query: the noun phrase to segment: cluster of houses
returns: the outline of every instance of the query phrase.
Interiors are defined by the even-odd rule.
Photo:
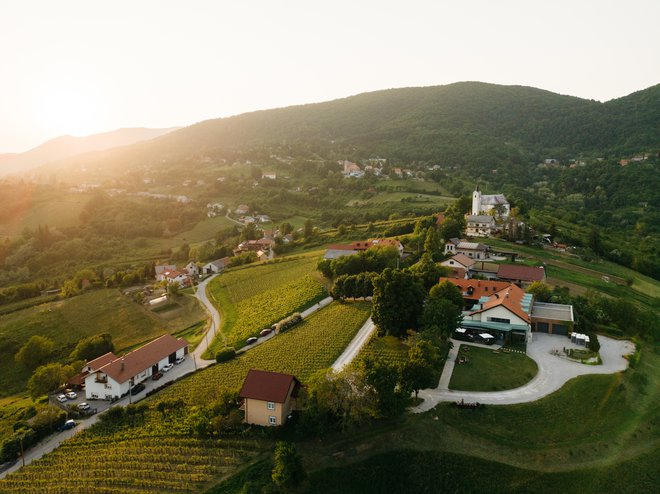
[[[260,214],[250,215],[250,206],[243,204],[239,204],[233,212],[238,218],[238,221],[246,225],[249,224],[259,224],[268,223],[272,221],[268,215],[264,214]]]

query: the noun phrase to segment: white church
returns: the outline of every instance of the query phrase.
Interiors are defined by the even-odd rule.
[[[483,195],[480,190],[479,185],[477,185],[472,196],[472,215],[480,215],[487,214],[496,207],[501,206],[502,208],[502,217],[508,217],[510,212],[510,205],[509,203],[503,194]]]

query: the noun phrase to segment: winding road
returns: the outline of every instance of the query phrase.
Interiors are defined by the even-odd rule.
[[[195,293],[195,297],[199,300],[211,317],[211,325],[200,342],[196,349],[192,352],[198,362],[198,368],[204,368],[212,364],[215,360],[207,360],[202,357],[215,337],[220,326],[220,315],[218,311],[208,298],[206,287],[219,274],[215,274],[198,283]]]
[[[560,351],[564,348],[584,348],[571,343],[569,339],[563,336],[540,333],[533,333],[533,341],[527,345],[527,355],[536,361],[538,368],[538,373],[531,381],[520,387],[510,390],[494,392],[470,392],[449,390],[448,386],[458,351],[458,346],[464,342],[453,340],[454,346],[449,355],[437,388],[421,390],[418,395],[425,400],[419,405],[410,409],[416,413],[426,412],[441,402],[464,401],[472,403],[477,402],[485,404],[502,405],[525,403],[538,400],[558,390],[568,381],[578,376],[592,374],[610,374],[623,371],[627,368],[628,362],[623,356],[634,352],[635,348],[631,341],[617,340],[599,335],[602,365],[588,365],[569,360],[553,354],[556,349]]]

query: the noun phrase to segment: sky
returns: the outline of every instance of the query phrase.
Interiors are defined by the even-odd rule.
[[[58,135],[86,135],[127,127],[170,127],[262,109],[323,101],[385,88],[438,85],[468,80],[539,87],[554,92],[605,101],[660,83],[660,0],[546,0],[378,1],[218,0],[114,0],[110,2],[83,0],[23,0],[0,3],[0,152],[22,152]]]

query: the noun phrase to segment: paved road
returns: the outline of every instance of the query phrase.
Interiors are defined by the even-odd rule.
[[[447,389],[454,363],[446,362],[438,388],[421,390],[418,395],[425,400],[418,406],[411,409],[417,414],[432,409],[440,402],[455,401],[477,402],[487,404],[515,404],[535,401],[557,391],[568,381],[578,376],[590,374],[608,374],[624,371],[629,363],[623,356],[634,352],[634,345],[628,341],[622,341],[600,336],[602,365],[585,365],[551,354],[552,349],[560,351],[564,348],[584,348],[573,344],[564,336],[533,333],[534,340],[528,344],[527,354],[536,361],[539,370],[537,375],[524,386],[511,390],[496,392],[475,392],[453,391]]]
[[[375,332],[376,328],[371,318],[369,318],[355,336],[344,351],[333,364],[332,368],[335,372],[339,371],[352,362],[359,352],[368,342],[374,332]]]
[[[207,286],[218,274],[214,274],[198,284],[195,293],[195,295],[205,308],[211,317],[211,324],[204,337],[198,346],[192,353],[197,360],[197,368],[203,368],[212,364],[215,360],[206,360],[201,357],[215,337],[220,326],[220,315],[218,311],[210,301],[206,290]]]

